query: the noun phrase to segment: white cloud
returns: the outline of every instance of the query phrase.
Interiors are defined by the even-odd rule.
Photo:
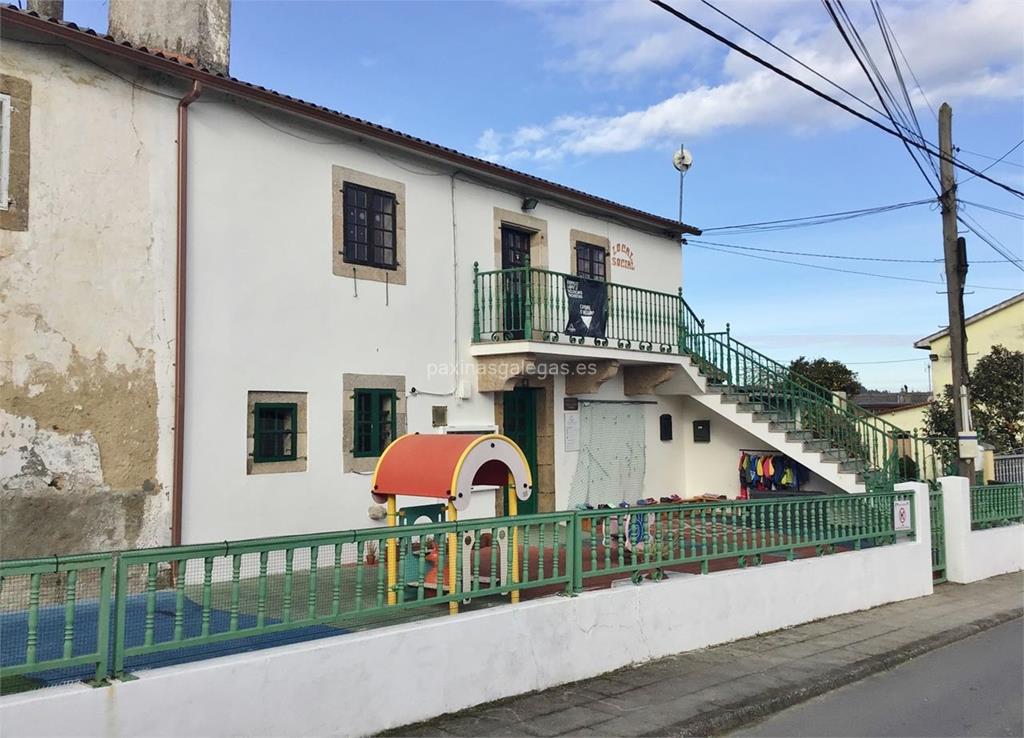
[[[570,156],[624,152],[709,134],[727,128],[766,125],[802,130],[851,125],[855,119],[739,54],[729,51],[652,5],[636,1],[593,3],[570,6],[541,6],[545,26],[563,44],[566,54],[552,65],[582,78],[597,76],[616,84],[645,85],[670,73],[697,79],[673,95],[615,115],[563,114],[546,123],[534,123],[508,132],[485,130],[477,147],[491,160],[550,160]],[[972,98],[1020,99],[1024,88],[1024,58],[1021,41],[1024,30],[1024,3],[995,0],[949,0],[893,5],[887,17],[931,102]],[[875,96],[853,57],[819,5],[812,15],[809,3],[765,2],[736,4],[725,9],[825,75],[878,107]],[[835,97],[848,98],[742,31],[735,38],[743,45]],[[869,8],[863,4],[852,7],[858,27],[880,68],[894,76]],[[716,30],[736,28],[722,18],[705,12],[700,19]],[[920,95],[914,91],[915,104],[926,110]]]

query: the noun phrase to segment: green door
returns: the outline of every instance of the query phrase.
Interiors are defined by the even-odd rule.
[[[538,390],[521,386],[510,392],[503,392],[504,434],[518,444],[526,456],[534,482],[533,494],[528,501],[519,503],[518,510],[520,514],[537,513],[538,486],[537,467],[537,431],[536,398]]]

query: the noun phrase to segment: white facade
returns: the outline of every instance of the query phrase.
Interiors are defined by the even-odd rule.
[[[1007,573],[1024,570],[1024,524],[1015,524],[980,530],[972,530],[970,488],[969,480],[961,477],[943,477],[939,479],[942,491],[942,513],[944,517],[944,529],[946,577],[949,582],[968,583]]]

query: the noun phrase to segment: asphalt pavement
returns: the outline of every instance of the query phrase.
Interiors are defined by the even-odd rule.
[[[1023,736],[1024,730],[1024,620],[1016,619],[913,659],[889,671],[872,676],[783,711],[752,727],[735,732],[735,736],[841,737],[850,736]]]

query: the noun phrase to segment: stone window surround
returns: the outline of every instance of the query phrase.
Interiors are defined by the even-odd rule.
[[[8,203],[6,208],[0,208],[0,230],[24,231],[28,229],[29,205],[31,83],[27,80],[0,74],[0,93],[10,97],[10,124],[8,144]]]
[[[342,418],[343,422],[342,439],[343,473],[368,473],[374,471],[379,457],[356,456],[353,449],[355,436],[355,414],[354,391],[358,389],[390,389],[396,392],[396,410],[394,422],[394,437],[397,438],[407,432],[407,410],[406,377],[401,375],[388,375],[343,373],[342,378],[343,384],[342,407]]]
[[[340,166],[335,164],[332,168],[332,265],[334,275],[352,279],[385,282],[392,285],[405,285],[407,277],[406,254],[406,189],[404,183]],[[344,186],[346,182],[394,194],[396,200],[395,209],[395,223],[396,269],[390,269],[346,262],[344,256]]]
[[[570,229],[570,235],[571,253],[570,257],[571,265],[571,275],[577,276],[578,268],[576,253],[577,244],[581,242],[604,249],[606,257],[605,266],[605,279],[610,281],[610,269],[611,265],[608,257],[610,253],[610,238],[576,229]]]
[[[246,471],[247,475],[302,472],[307,471],[307,456],[308,452],[307,435],[307,392],[259,391],[249,391],[247,410],[247,434]],[[255,407],[256,403],[292,403],[297,405],[297,426],[295,435],[296,455],[295,460],[279,461],[255,462],[253,458],[255,426]]]
[[[502,243],[501,232],[502,226],[506,225],[522,229],[531,233],[530,244],[530,263],[531,267],[546,269],[548,265],[548,221],[520,212],[494,207],[493,211],[495,248],[495,269],[501,269],[502,261]]]

